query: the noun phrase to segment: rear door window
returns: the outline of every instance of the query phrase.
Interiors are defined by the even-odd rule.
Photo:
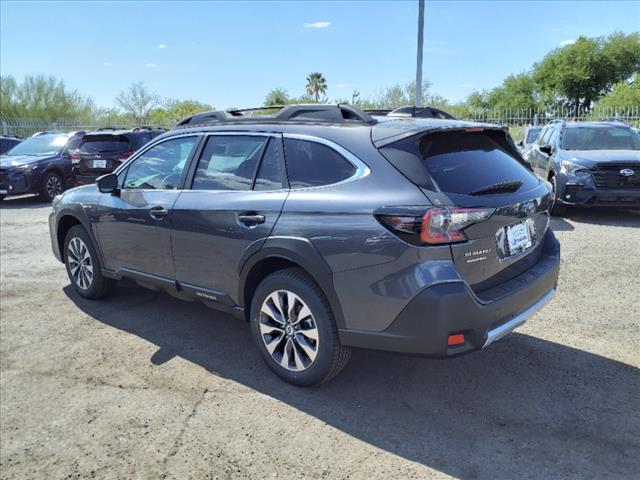
[[[285,138],[285,153],[288,176],[291,188],[301,188],[321,186],[334,184],[349,178],[355,174],[357,168],[332,148],[316,142],[289,138]]]
[[[123,153],[128,151],[130,144],[127,138],[122,135],[89,135],[84,137],[79,149],[81,153],[86,153],[90,154],[97,153]]]
[[[251,190],[258,166],[270,137],[231,135],[233,136],[213,135],[208,138],[197,167],[192,186],[192,190]]]

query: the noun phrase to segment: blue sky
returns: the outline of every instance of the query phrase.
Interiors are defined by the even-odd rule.
[[[112,107],[117,93],[139,80],[163,97],[201,100],[219,108],[259,106],[270,88],[283,87],[294,97],[303,93],[307,73],[320,70],[328,80],[328,99],[349,98],[355,88],[366,98],[388,86],[409,81],[415,77],[417,17],[417,1],[329,2],[86,2],[13,2],[3,0],[0,4],[0,72],[21,78],[27,73],[40,73],[62,77],[70,87],[93,97],[100,106]],[[550,50],[581,35],[599,36],[621,31],[628,33],[640,30],[640,2],[593,1],[589,2],[506,2],[485,1],[463,2],[434,2],[426,0],[424,77],[432,82],[432,91],[455,101],[465,98],[472,90],[496,87],[506,75],[526,70]]]

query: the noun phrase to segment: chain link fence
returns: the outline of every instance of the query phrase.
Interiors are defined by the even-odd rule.
[[[640,127],[640,107],[631,107],[619,109],[613,108],[600,108],[596,107],[590,110],[573,108],[540,110],[526,109],[478,110],[468,112],[461,116],[461,119],[488,123],[494,123],[508,126],[514,139],[519,139],[525,127],[529,125],[542,125],[551,120],[558,119],[585,121],[617,121]],[[133,128],[137,125],[111,125],[106,121],[71,119],[61,119],[55,122],[34,118],[20,118],[0,117],[1,134],[5,136],[27,137],[42,131],[62,131],[93,130],[103,127]],[[170,129],[171,125],[154,125]]]

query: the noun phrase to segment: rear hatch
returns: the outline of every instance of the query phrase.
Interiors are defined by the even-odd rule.
[[[74,153],[74,162],[77,169],[80,173],[93,174],[99,175],[113,171],[116,167],[120,165],[121,161],[131,155],[134,150],[127,137],[121,134],[116,134],[106,133],[104,134],[93,134],[84,136],[79,147]]]
[[[447,124],[447,129],[433,127],[420,132],[386,139],[376,144],[380,151],[396,168],[421,189],[431,205],[431,212],[444,212],[450,227],[458,224],[461,228],[447,238],[457,270],[478,294],[515,277],[535,264],[541,255],[541,243],[549,224],[549,212],[552,202],[552,194],[547,184],[539,179],[522,159],[507,132],[497,126],[480,126],[462,123],[458,126]],[[432,215],[428,219],[438,218]]]

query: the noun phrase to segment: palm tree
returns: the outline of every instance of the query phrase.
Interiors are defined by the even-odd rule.
[[[276,88],[269,91],[265,99],[264,104],[266,106],[282,105],[286,105],[289,101],[289,96],[286,90],[282,88]]]
[[[320,72],[311,72],[307,77],[307,81],[306,90],[309,95],[313,95],[317,103],[320,94],[325,94],[327,89],[327,85],[326,80]]]

